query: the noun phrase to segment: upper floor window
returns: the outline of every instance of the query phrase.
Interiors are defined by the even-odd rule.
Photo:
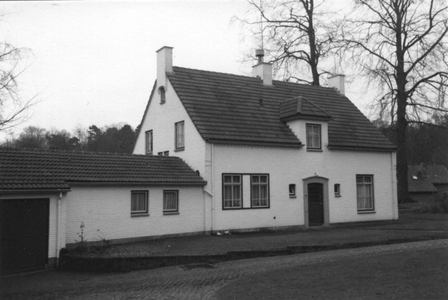
[[[357,207],[358,211],[374,211],[374,202],[373,175],[356,175],[357,195]]]
[[[185,147],[185,142],[184,125],[184,121],[180,121],[182,122],[175,123],[175,149],[178,150],[183,150]]]
[[[162,104],[166,102],[166,94],[165,89],[162,85],[160,88],[159,86],[160,102]]]
[[[148,191],[131,191],[131,215],[147,215],[148,213]]]
[[[146,154],[152,154],[153,152],[153,131],[151,130],[145,132],[146,151]]]
[[[269,205],[269,180],[268,175],[252,175],[251,178],[251,206],[254,207],[268,207]]]
[[[321,149],[321,125],[317,124],[306,124],[306,133],[307,145],[307,149]]]

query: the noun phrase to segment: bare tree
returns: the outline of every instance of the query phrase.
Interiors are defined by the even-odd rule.
[[[22,67],[21,62],[25,56],[29,53],[29,49],[17,48],[7,43],[0,43],[0,132],[14,127],[23,122],[27,119],[27,110],[36,103],[35,97],[32,98],[25,101],[21,98],[18,92],[18,84],[17,79],[23,72],[26,68]]]
[[[285,79],[317,85],[321,84],[320,80],[321,74],[328,73],[320,68],[321,60],[327,57],[332,49],[335,30],[329,18],[331,14],[328,9],[324,9],[324,0],[249,0],[250,5],[256,10],[253,20],[244,20],[243,22],[252,26],[252,32],[259,41],[261,47],[269,53],[275,74]]]
[[[380,90],[377,101],[380,116],[395,125],[397,140],[397,172],[399,201],[404,202],[408,197],[406,139],[407,126],[411,122],[421,122],[435,111],[447,112],[446,103],[448,80],[448,45],[447,41],[448,23],[447,7],[445,1],[431,0],[356,0],[355,9],[347,19],[344,28],[343,37],[346,53],[355,66],[360,66],[371,82],[376,83]]]

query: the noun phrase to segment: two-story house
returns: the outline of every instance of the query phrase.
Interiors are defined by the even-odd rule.
[[[331,79],[338,87],[320,87],[272,80],[272,65],[263,62],[261,53],[258,64],[253,67],[253,76],[243,76],[177,67],[173,66],[173,47],[164,47],[157,51],[157,78],[141,123],[134,154],[179,156],[208,182],[204,189],[204,232],[227,230],[254,230],[262,228],[284,228],[300,226],[325,226],[336,223],[398,219],[395,170],[396,158],[395,148],[371,123],[344,94],[343,76],[337,76]]]

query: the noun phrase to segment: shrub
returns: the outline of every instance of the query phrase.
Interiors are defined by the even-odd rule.
[[[434,214],[439,213],[443,213],[447,214],[448,212],[448,200],[441,200],[443,201],[438,201],[431,203],[423,204],[421,208],[420,208],[418,212],[423,213],[430,213]]]

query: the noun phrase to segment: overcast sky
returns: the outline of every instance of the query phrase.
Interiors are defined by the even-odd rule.
[[[166,1],[147,1],[53,2],[1,2],[0,7],[3,16],[0,22],[0,39],[16,46],[30,48],[33,54],[26,60],[30,67],[21,75],[19,88],[24,99],[37,95],[40,102],[32,108],[30,119],[15,130],[17,136],[24,127],[31,125],[47,128],[65,129],[71,132],[78,125],[87,127],[95,123],[98,127],[124,122],[135,128],[140,122],[156,76],[156,50],[166,45],[174,47],[174,65],[185,67],[244,75],[250,75],[251,63],[242,63],[243,56],[249,51],[254,51],[256,46],[250,36],[245,36],[240,24],[231,21],[234,16],[243,17],[250,11],[246,0],[236,0]],[[357,94],[350,97],[362,111],[366,107],[357,101]]]

